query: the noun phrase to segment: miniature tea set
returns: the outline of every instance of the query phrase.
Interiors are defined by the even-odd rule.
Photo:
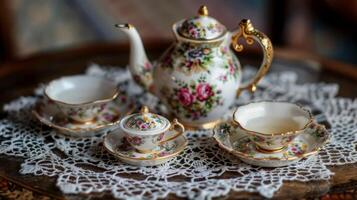
[[[115,83],[102,77],[84,75],[63,77],[50,82],[45,89],[44,94],[45,98],[35,106],[33,112],[40,122],[56,129],[61,133],[75,137],[88,137],[98,134],[107,134],[102,144],[107,151],[125,163],[141,166],[154,166],[168,161],[183,151],[188,143],[184,134],[186,128],[213,130],[213,137],[222,149],[226,150],[248,164],[266,167],[280,167],[296,162],[303,158],[317,153],[328,140],[329,134],[323,126],[315,123],[309,111],[295,104],[284,102],[257,102],[239,106],[233,114],[231,120],[221,120],[241,91],[247,89],[254,92],[259,81],[267,72],[272,62],[273,48],[269,38],[254,28],[250,20],[241,20],[238,30],[230,32],[220,22],[209,16],[207,6],[201,6],[197,16],[182,20],[173,25],[173,31],[176,39],[171,46],[156,63],[154,68],[148,60],[139,35],[132,24],[120,24],[116,26],[129,36],[131,47],[129,68],[134,80],[146,90],[157,96],[165,105],[172,116],[178,117],[171,121],[163,116],[153,113],[144,105],[138,113],[133,113],[134,107],[116,102],[118,91]],[[243,46],[238,42],[241,37],[249,44],[253,44],[255,40],[262,47],[264,55],[263,61],[255,77],[246,83],[241,83],[242,72],[240,63],[230,47],[239,52],[243,50]]]

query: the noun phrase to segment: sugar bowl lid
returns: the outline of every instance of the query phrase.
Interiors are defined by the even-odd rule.
[[[169,128],[170,124],[169,120],[162,116],[157,114],[151,113],[150,113],[148,108],[147,106],[143,106],[140,111],[141,112],[137,113],[127,116],[121,120],[120,125],[120,127],[124,130],[122,131],[146,134],[161,132],[165,131]]]
[[[203,5],[199,8],[198,12],[198,16],[196,16],[186,19],[179,25],[177,30],[180,35],[184,37],[189,39],[200,40],[210,40],[218,38],[224,35],[227,31],[225,26],[221,24],[218,20],[209,16],[208,15],[208,11],[207,7]]]

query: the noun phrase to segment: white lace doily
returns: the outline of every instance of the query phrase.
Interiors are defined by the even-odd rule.
[[[273,196],[285,180],[305,181],[330,179],[333,174],[326,166],[333,165],[340,165],[357,162],[357,153],[355,147],[357,140],[357,100],[335,97],[338,90],[337,85],[321,83],[300,85],[296,83],[297,75],[291,71],[281,73],[271,73],[263,80],[260,88],[252,95],[245,93],[236,101],[237,105],[255,100],[263,100],[274,99],[308,104],[315,111],[315,116],[319,121],[327,120],[331,126],[329,130],[332,134],[331,141],[319,154],[308,159],[286,167],[267,169],[247,165],[227,154],[214,143],[211,137],[211,131],[191,131],[187,133],[189,144],[183,153],[169,162],[157,167],[136,167],[121,163],[103,149],[101,142],[103,136],[81,139],[71,139],[55,133],[55,131],[40,124],[32,117],[31,112],[32,107],[42,92],[41,88],[35,91],[37,96],[29,97],[22,97],[8,104],[3,109],[8,112],[7,118],[0,120],[0,154],[24,158],[20,172],[26,174],[53,176],[57,178],[57,185],[61,191],[67,194],[74,194],[106,191],[111,193],[117,198],[147,199],[164,198],[170,193],[183,197],[199,199],[205,199],[225,195],[231,190],[238,191],[258,192],[268,198]],[[111,78],[117,81],[121,90],[127,95],[127,100],[134,100],[139,104],[149,105],[159,111],[164,112],[164,108],[155,97],[145,93],[132,82],[129,73],[125,70],[117,68],[103,68],[93,65],[88,69],[87,73]],[[226,172],[234,174],[228,178],[219,178]],[[245,70],[245,77],[252,75],[253,70]],[[138,176],[127,176],[132,173],[142,175]]]

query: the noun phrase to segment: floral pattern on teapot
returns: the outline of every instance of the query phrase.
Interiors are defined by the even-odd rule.
[[[235,56],[232,56],[228,46],[223,44],[219,47],[215,47],[191,45],[187,43],[183,43],[177,47],[172,46],[163,57],[161,66],[164,68],[173,70],[181,72],[187,75],[192,75],[193,73],[204,72],[210,73],[213,64],[217,64],[213,60],[216,56],[224,62],[217,66],[223,69],[227,69],[219,75],[218,79],[224,82],[231,78],[237,81],[238,75],[238,61]]]
[[[182,25],[180,29],[180,32],[184,37],[196,39],[205,39],[209,38],[211,39],[219,36],[223,33],[224,33],[226,29],[223,25],[219,23],[215,20],[207,16],[195,16],[190,19],[186,20]],[[203,21],[202,18],[207,18]]]
[[[206,6],[201,6],[196,16],[184,19],[173,24],[173,32],[176,38],[170,48],[155,62],[155,66],[149,70],[145,70],[145,63],[149,62],[144,49],[142,41],[135,27],[130,24],[123,24],[115,25],[130,37],[130,44],[131,51],[129,69],[136,81],[149,91],[159,98],[173,115],[180,119],[184,124],[195,127],[207,127],[219,121],[233,103],[236,97],[241,91],[246,89],[254,91],[258,82],[265,74],[269,68],[272,60],[273,49],[270,40],[262,33],[254,28],[249,20],[242,20],[239,25],[240,29],[229,32],[219,21],[208,15],[208,10]],[[244,84],[240,84],[241,79],[240,64],[234,53],[230,48],[231,43],[234,50],[239,51],[243,51],[243,45],[240,44],[239,38],[244,38],[250,45],[255,40],[262,47],[264,54],[263,61],[257,75]]]
[[[185,82],[180,80],[176,80],[176,82],[179,87],[173,89],[172,93],[168,93],[168,88],[163,88],[162,92],[164,96],[167,95],[168,101],[172,109],[177,113],[183,113],[185,117],[189,118],[194,120],[207,115],[215,106],[223,104],[222,99],[221,91],[216,85],[208,83],[205,76],[202,76],[197,82],[193,81],[189,84]]]

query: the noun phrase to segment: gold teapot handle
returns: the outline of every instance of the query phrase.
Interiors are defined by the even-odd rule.
[[[250,92],[255,92],[257,84],[267,72],[271,65],[273,57],[273,47],[271,42],[269,38],[263,33],[254,28],[252,24],[249,19],[243,19],[239,24],[240,29],[237,33],[232,36],[232,45],[235,51],[240,52],[244,50],[243,45],[238,43],[238,40],[243,36],[249,46],[254,43],[254,40],[258,42],[262,48],[264,55],[263,60],[259,69],[257,73],[254,78],[247,82],[242,84],[237,91],[237,96],[239,96],[242,91],[248,88]]]

